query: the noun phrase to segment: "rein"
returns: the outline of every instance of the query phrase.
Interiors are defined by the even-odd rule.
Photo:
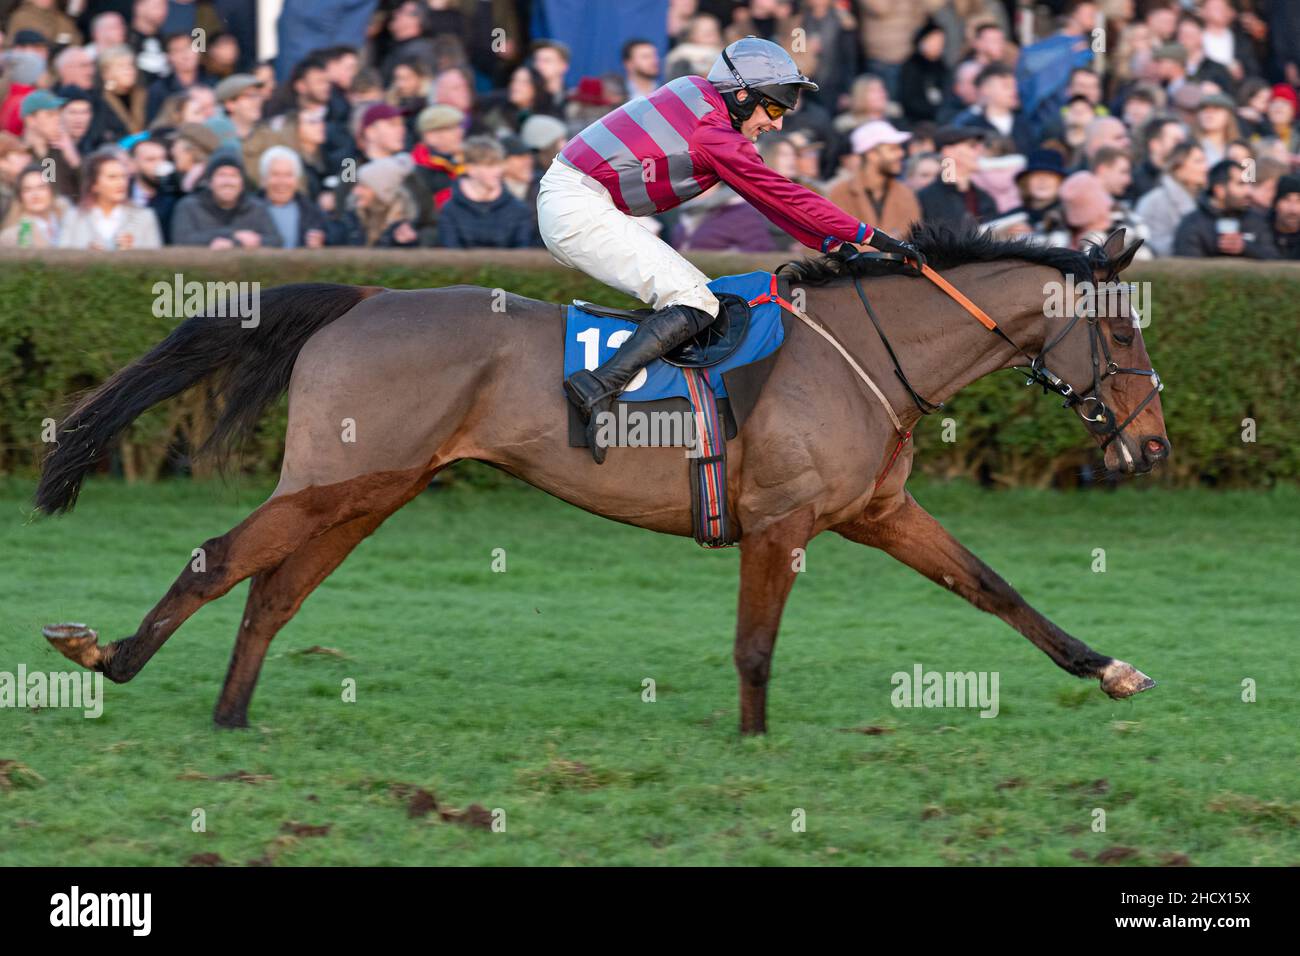
[[[903,274],[923,276],[960,306],[987,329],[1000,337],[1029,361],[1028,369],[1012,368],[1027,373],[1026,385],[1037,384],[1065,399],[1062,408],[1075,408],[1091,432],[1106,436],[1100,447],[1105,450],[1127,427],[1164,387],[1156,370],[1120,367],[1114,362],[1095,307],[1087,317],[1076,311],[1064,328],[1045,344],[1037,356],[1033,356],[1006,334],[996,321],[928,264],[915,262],[897,254],[860,252],[851,257],[904,264]],[[1045,365],[1045,357],[1068,335],[1082,317],[1088,322],[1093,374],[1091,389],[1081,394]],[[904,445],[911,437],[878,386],[831,333],[792,304],[773,295],[788,310],[830,343],[870,389],[888,414],[899,440],[873,488],[878,488],[894,465]],[[1119,374],[1133,374],[1147,376],[1154,386],[1123,422],[1117,425],[1114,413],[1100,398],[1100,388],[1106,378]],[[895,373],[922,415],[928,415],[945,407],[922,397],[910,383],[861,284],[861,276],[854,274],[854,287],[894,367]]]

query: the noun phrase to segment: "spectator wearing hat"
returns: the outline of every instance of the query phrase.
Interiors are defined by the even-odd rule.
[[[53,173],[53,182],[60,195],[77,196],[79,185],[77,175],[81,156],[62,126],[60,111],[67,100],[47,90],[37,89],[24,99],[20,111],[24,126],[23,139],[34,157],[34,161]]]
[[[171,158],[178,176],[180,189],[184,193],[189,193],[196,189],[210,158],[221,146],[220,138],[206,124],[184,123],[177,130],[172,140],[170,150]]]
[[[6,25],[6,31],[11,37],[25,31],[31,31],[39,34],[53,45],[60,47],[81,45],[82,36],[73,19],[60,9],[56,0],[23,0],[10,15]]]
[[[320,209],[300,187],[303,179],[303,166],[299,155],[287,146],[275,145],[266,150],[260,158],[259,180],[262,185],[260,197],[264,203],[285,248],[321,248],[327,245],[327,223]]]
[[[62,221],[71,206],[67,199],[55,193],[54,185],[46,179],[43,168],[37,165],[25,167],[18,177],[16,197],[8,212],[0,223],[0,248],[56,248],[58,244]]]
[[[456,178],[465,172],[462,158],[465,116],[458,108],[447,105],[435,105],[424,108],[416,121],[420,140],[411,152],[414,167],[406,184],[418,207],[417,226],[421,231],[435,227],[440,212],[452,196],[452,186]]]
[[[1167,256],[1173,254],[1174,237],[1180,222],[1197,207],[1196,198],[1206,186],[1209,167],[1204,151],[1197,142],[1189,140],[1175,147],[1168,160],[1168,170],[1161,177],[1157,187],[1144,195],[1136,205],[1136,212],[1147,225],[1149,233],[1149,244],[1156,256]]]
[[[1212,165],[1225,158],[1229,144],[1241,137],[1235,113],[1235,102],[1224,93],[1214,93],[1203,97],[1196,111],[1196,119],[1193,135],[1205,150],[1208,160]]]
[[[1150,120],[1141,128],[1138,138],[1142,159],[1133,168],[1132,183],[1126,198],[1135,203],[1144,195],[1157,186],[1166,169],[1169,158],[1174,148],[1187,139],[1187,131],[1178,121],[1168,116],[1157,116]]]
[[[916,30],[912,38],[912,52],[899,69],[899,102],[907,119],[914,122],[937,120],[951,81],[951,71],[944,59],[946,33],[934,19],[926,19]]]
[[[387,158],[406,151],[407,133],[403,116],[399,108],[386,103],[377,103],[367,108],[362,118],[359,130],[359,141],[365,161]]]
[[[984,132],[973,127],[941,127],[935,134],[935,143],[941,157],[940,177],[917,194],[926,224],[940,224],[959,231],[973,228],[996,215],[998,211],[996,202],[989,194],[973,184],[970,179],[977,169],[984,147]]]
[[[564,107],[564,115],[570,129],[581,130],[610,112],[619,103],[618,99],[610,95],[603,80],[596,76],[583,76],[570,95]]]
[[[1153,57],[1155,75],[1167,97],[1171,98],[1189,82],[1187,67],[1188,57],[1187,50],[1179,43],[1163,43],[1154,50]]]
[[[565,80],[572,58],[569,47],[561,41],[552,39],[540,39],[534,41],[530,48],[529,62],[542,78],[544,92],[553,109],[562,110],[567,98]]]
[[[529,117],[524,123],[520,132],[520,139],[536,153],[538,167],[544,172],[567,142],[569,134],[567,128],[563,122],[555,117],[540,114]]]
[[[22,171],[33,162],[33,157],[29,148],[20,138],[8,132],[0,131],[0,221],[2,221],[11,205],[17,200],[17,180]]]
[[[417,206],[404,183],[413,167],[408,153],[368,161],[357,171],[357,182],[349,195],[347,216],[350,228],[356,229],[365,245],[371,247],[410,247],[432,244],[430,233],[416,230]]]
[[[853,131],[850,141],[855,160],[854,165],[829,185],[827,199],[859,220],[872,223],[890,235],[905,239],[909,238],[912,225],[922,219],[921,207],[915,193],[900,180],[905,152],[903,145],[911,138],[911,134],[899,131],[886,121],[880,120],[864,124]],[[859,249],[869,248],[860,244]]]
[[[629,98],[648,95],[656,90],[661,84],[662,71],[658,48],[652,41],[644,38],[633,38],[626,41],[623,46],[621,59],[624,70],[624,84]]]
[[[451,199],[442,208],[437,227],[437,245],[446,248],[523,248],[541,245],[531,211],[503,187],[504,150],[497,141],[487,136],[475,136],[466,140],[464,148],[464,173],[453,182]]]
[[[1297,92],[1289,84],[1279,83],[1272,88],[1265,115],[1265,125],[1269,135],[1276,138],[1290,155],[1300,154],[1300,133],[1295,124],[1298,108]]]
[[[1059,199],[1059,191],[1066,174],[1063,158],[1058,151],[1051,149],[1034,149],[1027,154],[1025,166],[1016,174],[1015,182],[1021,198],[1021,205],[1008,214],[1009,220],[1024,222],[1025,230],[1012,229],[1011,232],[1024,231],[1045,235],[1061,228],[1063,221]]]
[[[1197,207],[1180,222],[1175,235],[1173,251],[1175,255],[1193,257],[1213,257],[1226,256],[1268,260],[1279,258],[1274,242],[1272,225],[1267,217],[1250,206],[1250,187],[1246,170],[1233,161],[1224,159],[1210,168],[1208,179],[1209,186],[1198,201]]]
[[[196,85],[211,85],[211,79],[201,65],[199,53],[195,50],[193,39],[189,33],[172,33],[164,39],[164,47],[168,69],[167,73],[152,82],[147,91],[146,113],[148,121],[152,123],[167,98],[187,90]]]
[[[23,131],[21,105],[24,98],[38,87],[45,71],[45,61],[41,56],[29,50],[13,49],[4,54],[0,64],[0,72],[10,81],[8,90],[0,106],[0,130],[19,136]]]
[[[161,248],[161,233],[156,216],[151,209],[136,206],[129,201],[129,170],[116,149],[104,149],[87,156],[82,173],[82,190],[79,204],[72,208],[61,225],[59,247],[64,248],[104,251]]]
[[[235,73],[217,83],[214,91],[217,102],[233,125],[238,139],[246,139],[261,120],[266,97],[264,86],[257,77],[246,73]]]
[[[977,95],[975,104],[952,119],[952,125],[974,127],[993,135],[1012,140],[1019,152],[1027,152],[1033,147],[1027,126],[1021,119],[1018,93],[1014,71],[1004,63],[994,63],[981,69],[975,80]]]
[[[172,221],[173,242],[177,245],[205,246],[214,249],[277,247],[282,245],[281,236],[265,204],[252,194],[239,157],[221,148],[211,158],[205,168],[200,187],[177,204]]]
[[[1278,178],[1275,196],[1270,214],[1270,221],[1275,246],[1281,258],[1293,261],[1300,261],[1300,175],[1286,175]]]

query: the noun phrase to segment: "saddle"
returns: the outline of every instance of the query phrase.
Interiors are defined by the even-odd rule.
[[[720,304],[718,318],[697,335],[663,355],[663,361],[680,368],[706,368],[723,362],[733,354],[744,341],[750,325],[752,313],[749,303],[738,294],[714,293]],[[580,310],[596,315],[638,323],[653,313],[649,308],[623,309],[598,305],[584,300],[574,299],[573,305]]]

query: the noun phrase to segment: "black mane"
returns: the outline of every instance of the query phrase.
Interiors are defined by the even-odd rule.
[[[1066,276],[1073,275],[1078,279],[1091,279],[1094,270],[1106,267],[1106,256],[1098,246],[1092,246],[1086,252],[1044,245],[1024,238],[1000,239],[974,230],[958,232],[939,224],[918,224],[910,239],[925,256],[929,265],[939,271],[965,264],[1013,259],[1054,268]],[[796,282],[813,285],[822,284],[836,279],[875,273],[869,260],[852,258],[857,250],[846,244],[833,253],[789,261],[778,267],[777,274]]]

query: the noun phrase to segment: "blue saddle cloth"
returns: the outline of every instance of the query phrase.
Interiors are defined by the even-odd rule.
[[[636,323],[610,317],[593,315],[570,304],[566,314],[564,361],[564,378],[583,368],[593,369],[607,360],[636,328]],[[744,340],[735,352],[719,363],[708,368],[708,379],[717,398],[725,398],[727,394],[722,373],[759,361],[775,352],[784,341],[784,332],[780,305],[772,300],[752,306],[750,325]],[[683,369],[657,359],[637,375],[619,397],[622,402],[644,402],[689,396]],[[770,291],[773,275],[763,270],[744,274],[722,277],[708,283],[714,293],[732,293],[750,302]]]

